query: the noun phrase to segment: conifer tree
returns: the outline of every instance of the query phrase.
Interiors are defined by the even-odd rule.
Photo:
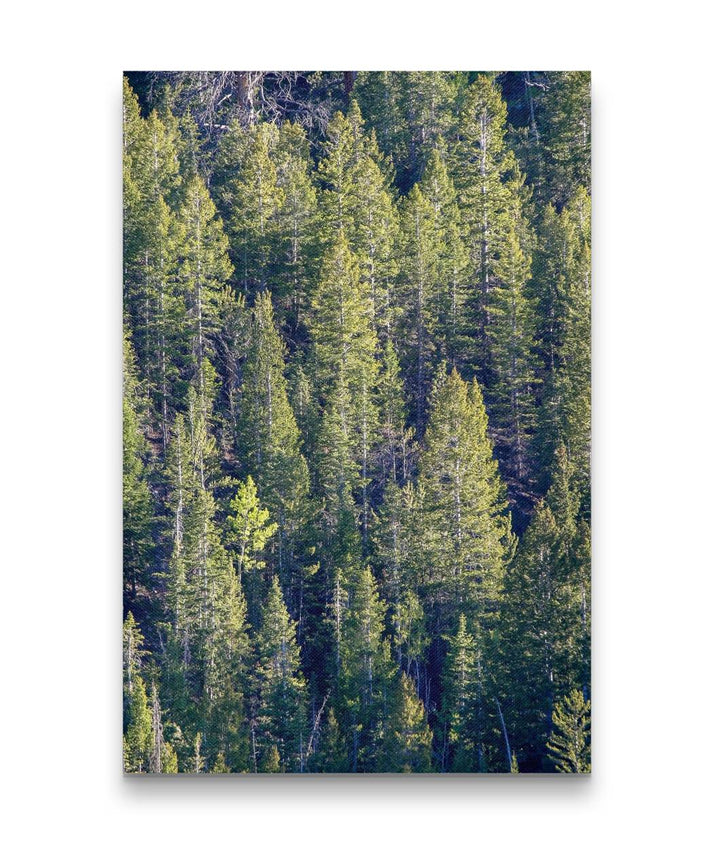
[[[565,205],[578,186],[590,187],[591,112],[590,107],[590,71],[561,71],[547,73],[548,82],[542,93],[539,109],[538,123],[544,164],[544,181],[538,185],[540,198],[561,207]]]
[[[280,129],[279,139],[275,155],[278,183],[283,195],[283,200],[278,212],[278,248],[277,271],[273,284],[273,292],[277,295],[282,311],[281,320],[287,328],[290,338],[294,340],[297,336],[301,325],[306,323],[312,277],[315,272],[316,261],[317,201],[315,188],[311,178],[309,145],[304,129],[296,123],[285,122]]]
[[[547,744],[548,754],[558,772],[567,773],[591,773],[590,744],[590,702],[585,700],[579,690],[573,689],[569,695],[560,700],[554,708],[552,718],[554,730]]]
[[[219,190],[225,200],[226,218],[231,244],[231,258],[245,294],[270,286],[273,273],[273,265],[278,246],[278,213],[284,201],[284,190],[279,186],[276,166],[271,155],[278,142],[278,130],[274,125],[260,123],[244,131],[248,138],[237,152],[239,158],[227,179],[227,184]]]
[[[443,759],[443,769],[451,769],[455,772],[483,772],[485,763],[483,754],[480,657],[477,643],[473,635],[468,631],[465,615],[461,613],[458,620],[457,632],[448,639],[448,648],[443,675],[442,717],[443,737],[442,755]]]
[[[148,570],[152,563],[153,553],[152,527],[153,523],[153,505],[148,483],[147,460],[149,456],[146,442],[141,430],[141,403],[134,356],[128,334],[124,334],[123,346],[123,555],[125,590],[126,600],[134,601],[139,584],[151,589],[151,580]]]
[[[476,287],[485,293],[489,290],[499,249],[504,239],[507,227],[506,219],[508,195],[503,179],[504,174],[512,165],[512,155],[505,141],[507,110],[497,86],[486,75],[480,75],[465,92],[459,123],[458,140],[452,153],[452,178],[458,193],[458,199],[475,276]]]
[[[431,772],[431,761],[432,733],[427,723],[424,705],[417,695],[414,681],[402,672],[394,688],[394,697],[391,702],[392,709],[378,767],[383,771],[408,773]]]
[[[477,381],[466,384],[454,368],[449,376],[441,366],[433,390],[429,420],[419,464],[419,484],[423,494],[423,508],[425,561],[422,575],[422,592],[438,623],[433,633],[446,633],[462,611],[472,622],[488,618],[497,610],[501,584],[508,552],[508,520],[497,466],[487,434],[487,416]]]
[[[438,148],[434,148],[431,152],[419,186],[424,197],[432,207],[438,246],[437,269],[439,315],[437,323],[441,339],[441,353],[451,366],[460,368],[466,361],[466,353],[471,347],[472,341],[467,328],[468,278],[469,256],[462,234],[462,222],[455,188],[448,172],[446,157]]]
[[[379,738],[385,729],[389,711],[387,695],[395,667],[391,660],[389,646],[383,638],[384,616],[387,608],[380,598],[372,573],[368,567],[359,572],[348,574],[349,604],[342,626],[340,648],[340,668],[337,709],[342,730],[347,734],[350,745],[350,767],[352,772],[369,771],[375,769],[381,749]]]
[[[151,759],[153,744],[152,713],[148,701],[145,681],[137,674],[133,679],[129,695],[128,715],[123,744],[125,773],[145,773],[150,772]]]
[[[257,744],[261,757],[268,758],[267,753],[277,752],[277,765],[282,772],[300,772],[303,768],[308,736],[307,727],[307,691],[305,679],[300,669],[300,652],[295,637],[296,625],[288,614],[277,577],[274,576],[263,611],[262,625],[257,638],[258,678]]]
[[[496,380],[493,386],[493,410],[498,431],[498,440],[508,459],[507,471],[515,482],[523,485],[529,473],[528,449],[534,425],[534,400],[533,393],[534,377],[532,347],[535,322],[534,308],[524,288],[530,274],[530,258],[523,250],[518,235],[520,224],[517,229],[511,230],[499,252],[495,270],[497,282],[489,295],[487,305],[488,319],[486,329],[492,365]],[[518,219],[522,216],[518,210],[515,215]]]
[[[230,507],[233,513],[228,517],[229,543],[236,556],[238,582],[244,586],[249,596],[252,620],[255,624],[259,611],[260,601],[264,587],[259,574],[267,565],[262,556],[266,544],[277,530],[277,522],[268,522],[270,515],[269,509],[261,507],[253,478],[249,475],[245,482],[240,484],[234,497],[230,502]]]
[[[179,251],[183,238],[182,224],[176,213],[178,189],[180,182],[175,132],[153,111],[146,121],[140,118],[137,101],[130,89],[125,90],[124,117],[128,136],[124,148],[124,301],[125,315],[133,332],[133,344],[138,357],[141,377],[149,394],[160,429],[163,445],[167,443],[173,408],[177,406],[179,393],[176,387],[179,370],[175,357],[184,353],[182,316],[184,312],[183,299],[177,284]]]
[[[382,485],[389,481],[395,484],[405,482],[409,474],[409,459],[414,429],[405,427],[407,415],[399,361],[392,339],[388,338],[385,343],[378,381],[377,399],[379,412],[378,480]]]
[[[500,646],[504,653],[501,662],[507,671],[503,691],[513,702],[508,707],[508,726],[521,761],[531,769],[539,763],[535,754],[547,739],[551,713],[559,686],[566,685],[567,673],[563,666],[563,650],[572,631],[565,623],[571,619],[571,600],[566,578],[560,573],[558,558],[558,533],[556,521],[550,510],[542,501],[536,509],[514,562],[506,575]]]
[[[325,250],[334,243],[337,233],[342,230],[357,261],[360,282],[370,301],[371,319],[376,335],[388,335],[393,322],[391,291],[396,267],[394,249],[397,226],[394,204],[378,161],[380,156],[376,146],[363,132],[364,124],[357,103],[352,101],[347,117],[338,112],[328,125],[328,137],[325,146],[325,156],[319,163],[317,172],[323,188],[320,197],[322,243]]]
[[[534,268],[532,287],[537,299],[543,324],[540,330],[539,340],[543,359],[543,379],[542,400],[538,415],[538,434],[534,446],[540,469],[541,485],[548,485],[555,450],[562,444],[566,450],[586,513],[589,492],[590,454],[590,314],[591,306],[590,283],[590,198],[582,186],[575,192],[569,205],[559,215],[549,208],[545,210],[539,234],[538,263]]]
[[[312,304],[313,310],[310,327],[316,371],[318,394],[322,403],[328,405],[323,434],[333,436],[333,442],[341,441],[338,451],[349,448],[359,471],[359,481],[354,473],[342,471],[337,478],[343,490],[359,490],[361,497],[362,529],[366,535],[369,518],[369,501],[367,489],[372,448],[376,439],[378,413],[374,395],[378,372],[376,357],[377,341],[371,324],[372,310],[367,287],[360,279],[357,262],[351,252],[344,234],[340,232],[335,242],[326,254]]]
[[[279,529],[275,567],[284,583],[289,584],[299,571],[299,539],[308,515],[309,476],[307,464],[300,450],[300,436],[295,417],[288,399],[284,357],[285,347],[275,326],[271,299],[268,291],[257,294],[252,314],[248,355],[243,372],[244,379],[240,394],[239,411],[239,448],[244,464],[243,470],[253,475]]]
[[[413,377],[412,387],[416,425],[423,425],[427,393],[429,368],[436,350],[436,325],[440,310],[440,296],[438,292],[438,260],[440,248],[432,205],[424,198],[419,186],[414,185],[402,208],[402,258],[400,298],[404,309],[400,324],[406,357],[407,374]]]
[[[216,217],[216,210],[203,181],[196,173],[189,180],[184,189],[184,198],[181,214],[184,224],[185,238],[179,275],[183,284],[186,304],[189,308],[189,321],[192,331],[191,338],[194,369],[197,374],[202,374],[204,360],[212,356],[211,337],[219,328],[219,306],[224,285],[233,272],[228,256],[228,240],[224,232],[222,222]]]

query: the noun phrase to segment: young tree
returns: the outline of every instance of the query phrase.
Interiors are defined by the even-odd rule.
[[[269,509],[261,507],[253,477],[249,475],[245,482],[240,484],[234,497],[230,502],[230,507],[233,513],[227,518],[228,530],[228,542],[236,557],[238,583],[244,583],[250,603],[251,617],[256,625],[264,587],[258,574],[267,566],[262,556],[267,542],[277,531],[277,522],[268,522],[270,515]]]

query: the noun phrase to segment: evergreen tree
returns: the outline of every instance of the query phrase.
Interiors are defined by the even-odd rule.
[[[445,157],[436,147],[431,153],[419,186],[424,197],[432,206],[434,227],[437,238],[438,252],[436,269],[438,285],[438,317],[437,322],[440,339],[441,355],[454,367],[461,367],[466,361],[466,351],[471,350],[472,340],[467,325],[469,255],[462,234],[462,223],[455,188],[449,175]]]
[[[319,398],[327,407],[325,422],[321,435],[341,442],[338,451],[349,450],[360,473],[346,472],[348,454],[344,454],[343,471],[335,476],[343,489],[357,490],[361,493],[363,534],[366,534],[369,517],[369,499],[367,490],[371,453],[376,438],[378,414],[374,396],[378,370],[375,357],[377,342],[371,322],[372,312],[367,286],[360,280],[358,266],[342,231],[326,254],[312,304],[313,310],[310,327]]]
[[[290,340],[294,341],[301,331],[300,327],[306,323],[311,285],[316,263],[317,197],[310,171],[311,165],[308,141],[304,129],[298,124],[285,122],[280,129],[279,139],[275,155],[278,183],[283,195],[283,200],[278,213],[278,245],[277,272],[273,284],[274,293],[278,296],[282,310],[281,320],[287,329]]]
[[[508,233],[507,239],[500,251],[495,270],[498,282],[490,293],[487,306],[488,318],[486,330],[493,370],[496,377],[492,395],[495,420],[498,427],[498,440],[508,459],[507,471],[514,482],[523,485],[529,473],[528,448],[534,425],[534,400],[533,391],[534,377],[532,347],[535,322],[533,307],[524,288],[530,274],[530,259],[521,246],[517,229]]]
[[[347,734],[350,745],[349,765],[352,772],[370,771],[376,768],[381,749],[380,740],[387,727],[388,715],[388,690],[395,668],[391,660],[389,646],[383,638],[384,618],[386,607],[379,596],[374,578],[368,567],[358,573],[348,575],[349,603],[342,625],[340,647],[340,667],[337,710],[342,731]]]
[[[532,287],[541,310],[540,317],[544,319],[539,338],[544,366],[544,379],[541,405],[538,415],[538,436],[534,445],[542,480],[547,486],[555,451],[561,444],[565,446],[573,471],[573,476],[581,493],[584,510],[588,512],[590,465],[590,317],[591,306],[590,283],[590,200],[584,188],[578,188],[567,208],[557,215],[551,208],[545,210],[540,231],[538,266],[534,269]]]
[[[284,201],[284,190],[279,186],[277,170],[271,154],[278,142],[278,130],[274,125],[259,123],[245,132],[248,138],[239,148],[239,157],[228,177],[227,183],[219,191],[227,201],[225,207],[231,245],[231,258],[243,289],[246,294],[269,287],[274,273],[274,261],[278,251],[278,213]]]
[[[585,700],[579,690],[573,689],[569,695],[560,700],[553,711],[552,717],[554,730],[547,745],[550,760],[554,763],[556,770],[563,773],[591,773],[590,746],[590,702]]]
[[[414,429],[405,427],[407,415],[399,361],[392,341],[389,337],[386,341],[379,373],[377,398],[379,411],[378,480],[382,485],[389,481],[394,484],[401,483],[407,480],[409,473],[409,461]]]
[[[436,352],[436,325],[440,310],[440,295],[438,291],[438,260],[440,248],[433,207],[423,196],[419,186],[414,185],[402,208],[402,259],[400,299],[404,309],[400,325],[406,357],[407,374],[414,378],[411,386],[416,425],[424,424],[425,405],[427,394],[429,367]]]
[[[388,335],[393,322],[391,294],[395,267],[394,248],[397,225],[393,200],[378,161],[380,154],[372,140],[363,134],[364,123],[357,104],[353,101],[346,117],[339,113],[329,123],[324,158],[319,162],[317,172],[323,188],[320,197],[321,228],[322,242],[325,251],[334,244],[337,234],[343,232],[358,263],[359,281],[370,302],[371,318],[376,335]]]
[[[394,691],[395,697],[391,702],[393,710],[390,716],[380,762],[379,769],[388,772],[414,773],[431,771],[431,754],[432,734],[426,720],[424,705],[417,695],[415,685],[410,677],[402,673]]]
[[[295,638],[296,623],[291,620],[286,608],[278,580],[274,576],[263,611],[261,628],[257,638],[258,668],[258,704],[256,740],[266,773],[274,771],[271,767],[283,772],[303,771],[308,736],[307,729],[307,692],[305,679],[300,669],[300,652]],[[277,753],[277,764],[268,764],[268,753],[272,756]]]
[[[141,415],[142,401],[140,397],[133,350],[128,336],[125,332],[123,346],[123,556],[125,591],[125,601],[132,602],[136,599],[138,586],[143,585],[149,591],[152,585],[149,571],[153,560],[153,505],[148,483],[147,460],[150,454],[141,429]]]
[[[239,407],[239,447],[245,471],[253,475],[271,512],[279,527],[277,543],[277,557],[273,564],[285,584],[297,584],[300,564],[299,540],[308,515],[309,474],[305,459],[300,450],[300,434],[288,399],[284,357],[285,348],[274,323],[272,303],[268,292],[261,292],[256,298],[252,313],[248,355],[244,368]]]
[[[173,408],[178,405],[177,381],[180,369],[178,357],[187,351],[183,342],[183,301],[177,281],[180,248],[183,238],[182,222],[176,214],[178,189],[180,182],[175,130],[165,125],[155,111],[145,120],[140,118],[137,100],[126,86],[124,108],[124,115],[127,137],[124,149],[124,304],[125,316],[133,333],[133,345],[138,356],[141,378],[148,392],[160,428],[163,445],[167,443]]]
[[[253,478],[249,475],[245,482],[240,484],[235,496],[230,502],[230,507],[233,513],[228,517],[229,543],[236,555],[238,581],[243,583],[249,594],[254,623],[259,610],[260,597],[264,589],[259,574],[265,567],[266,563],[262,557],[265,545],[277,530],[277,523],[268,521],[270,514],[269,510],[261,507]]]
[[[482,722],[480,657],[477,642],[468,630],[465,615],[461,613],[458,622],[457,632],[448,639],[448,648],[443,675],[442,717],[443,741],[442,749],[443,769],[450,769],[456,772],[483,772],[485,767],[482,740]]]
[[[150,771],[151,759],[153,745],[152,712],[148,702],[147,693],[144,680],[137,674],[133,679],[129,696],[128,719],[123,742],[125,773],[145,773]]]
[[[447,632],[462,611],[472,622],[488,619],[498,608],[501,584],[509,548],[508,525],[502,488],[487,431],[487,417],[478,383],[466,384],[454,368],[448,376],[441,366],[433,390],[429,420],[419,464],[419,485],[423,492],[424,550],[425,554],[421,591],[437,622],[432,632],[439,634]]]
[[[180,269],[180,277],[184,287],[186,304],[189,308],[193,360],[195,372],[202,375],[204,359],[212,355],[210,340],[219,327],[218,313],[223,287],[232,274],[232,268],[228,256],[228,240],[223,230],[222,222],[217,218],[215,207],[200,176],[196,174],[189,179],[184,189],[184,200],[181,214],[184,224],[185,238]]]
[[[561,207],[565,205],[578,186],[590,187],[591,112],[590,107],[590,71],[547,72],[547,84],[543,91],[539,109],[538,123],[544,167],[543,182],[538,185],[540,198]]]

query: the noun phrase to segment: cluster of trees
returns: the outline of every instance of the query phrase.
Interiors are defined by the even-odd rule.
[[[590,319],[589,74],[582,72],[453,73],[443,72],[209,73],[129,74],[124,81],[124,759],[127,772],[587,772],[590,768]]]

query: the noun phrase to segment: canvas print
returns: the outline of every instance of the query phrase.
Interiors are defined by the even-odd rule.
[[[124,523],[123,643],[123,764],[127,774],[425,773],[472,774],[590,773],[591,688],[590,447],[590,73],[585,71],[131,72],[123,75],[123,487]]]

